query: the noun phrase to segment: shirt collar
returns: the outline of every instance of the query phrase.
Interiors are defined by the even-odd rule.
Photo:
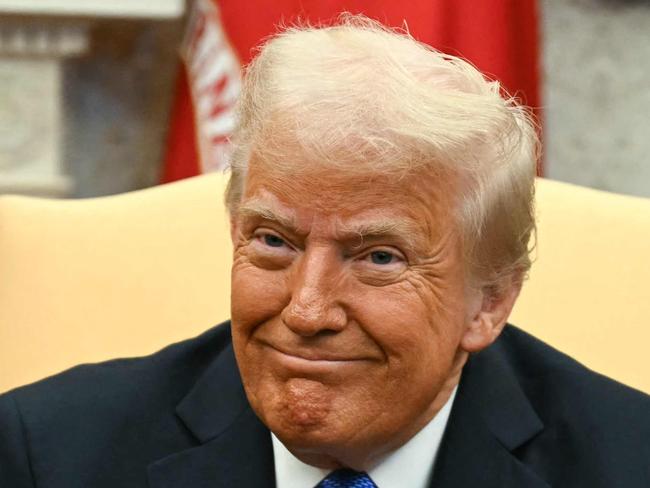
[[[416,488],[426,488],[432,476],[437,455],[449,417],[457,389],[455,388],[446,403],[431,421],[405,444],[382,459],[368,474],[379,488],[392,488],[406,486]],[[304,463],[298,459],[272,434],[273,451],[275,462],[276,488],[312,488],[328,475],[330,470],[314,467]]]

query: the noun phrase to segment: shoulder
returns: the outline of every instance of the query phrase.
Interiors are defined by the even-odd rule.
[[[552,399],[554,408],[562,411],[564,407],[578,407],[582,404],[589,403],[589,411],[599,413],[627,411],[631,414],[638,413],[643,420],[650,421],[650,396],[591,370],[569,356],[516,327],[509,325],[504,330],[499,340],[495,346],[506,359],[517,377],[520,384],[527,395],[541,405]],[[568,399],[565,405],[560,399]]]
[[[175,415],[175,408],[217,358],[230,351],[230,327],[227,322],[195,338],[175,344],[146,357],[114,360],[102,363],[81,365],[54,376],[0,395],[0,464],[6,469],[0,469],[0,486],[33,486],[32,479],[53,486],[125,486],[146,485],[146,466],[153,461],[196,444],[196,440]]]
[[[114,360],[102,363],[81,365],[36,383],[18,388],[0,396],[0,461],[15,467],[16,474],[8,472],[12,483],[33,469],[36,476],[52,480],[79,479],[79,486],[122,486],[129,476],[145,476],[142,466],[171,452],[194,445],[195,439],[175,415],[175,408],[214,361],[230,348],[230,326],[226,322],[195,338],[171,345],[160,351],[145,357]],[[101,476],[104,481],[80,477],[80,466],[94,476]],[[117,455],[116,446],[129,455]],[[0,473],[0,486],[2,482],[4,473]]]
[[[28,409],[30,413],[39,416],[49,415],[57,406],[69,411],[89,407],[98,408],[102,406],[108,409],[118,404],[127,403],[134,407],[152,402],[172,403],[179,401],[219,353],[230,345],[230,330],[229,323],[224,323],[209,330],[197,337],[170,345],[155,353],[144,357],[116,359],[99,363],[79,365],[68,370],[32,384],[17,388],[9,393],[22,410]]]
[[[508,326],[495,346],[498,352],[506,361],[531,405],[545,426],[537,438],[520,452],[523,457],[536,458],[541,450],[546,451],[549,460],[555,456],[563,457],[554,466],[565,466],[568,473],[584,472],[589,469],[593,475],[605,480],[613,473],[621,473],[625,471],[638,479],[650,479],[650,441],[650,396],[593,371],[573,359],[532,336],[513,326]],[[634,475],[633,470],[641,470]]]

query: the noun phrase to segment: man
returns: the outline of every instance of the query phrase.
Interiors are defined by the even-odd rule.
[[[332,28],[290,29],[270,40],[247,71],[227,197],[234,250],[232,277],[232,322],[148,357],[80,367],[0,397],[0,487],[331,487],[335,486],[422,487],[635,487],[650,486],[650,399],[593,372],[506,323],[529,266],[529,241],[534,228],[532,201],[537,141],[527,113],[464,61],[441,54],[362,18],[351,18]]]

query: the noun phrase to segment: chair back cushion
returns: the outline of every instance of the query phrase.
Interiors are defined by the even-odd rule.
[[[170,343],[195,335],[229,317],[229,272],[231,260],[231,246],[223,196],[226,180],[223,174],[211,174],[162,186],[115,196],[81,200],[53,200],[13,196],[0,197],[0,391],[41,378],[82,362],[93,362],[120,356],[132,356],[150,353]]]
[[[650,393],[650,200],[608,193],[544,179],[537,181],[538,239],[535,262],[511,317],[511,321],[582,362],[590,368]]]

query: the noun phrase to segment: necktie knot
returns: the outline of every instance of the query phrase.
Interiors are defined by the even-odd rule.
[[[314,488],[377,488],[377,486],[365,472],[358,472],[347,468],[345,469],[339,469],[331,473]]]

